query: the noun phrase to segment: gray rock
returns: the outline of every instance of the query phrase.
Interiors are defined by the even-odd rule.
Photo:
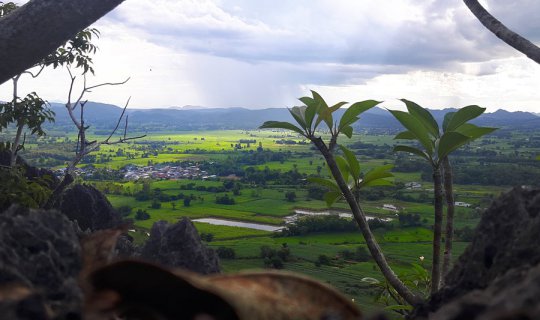
[[[15,284],[24,286],[39,294],[42,298],[35,297],[21,300],[14,306],[26,312],[34,311],[40,313],[38,300],[42,299],[56,315],[79,314],[82,297],[82,293],[76,281],[82,264],[77,225],[57,211],[31,210],[13,206],[10,209],[0,214],[0,287]],[[21,314],[20,319],[25,319]],[[22,307],[28,304],[28,308]],[[7,306],[3,305],[0,310]],[[26,314],[31,318],[31,314]]]
[[[434,294],[426,304],[418,306],[413,317],[424,318],[440,309],[432,319],[499,319],[488,315],[499,316],[505,313],[514,314],[523,308],[537,312],[534,319],[540,319],[539,308],[525,308],[533,304],[540,305],[540,248],[539,244],[540,234],[540,189],[532,189],[516,187],[493,202],[483,215],[478,225],[472,242],[461,256],[444,280],[446,284],[438,293]],[[491,309],[500,311],[492,314]],[[452,313],[448,312],[449,308],[455,311]],[[499,302],[505,299],[507,303]],[[451,314],[460,316],[452,317]]]
[[[78,222],[79,226],[82,230],[89,230],[94,231],[116,227],[120,224],[122,219],[119,213],[116,212],[108,200],[100,191],[89,185],[76,185],[62,193],[59,210],[69,218]]]
[[[182,220],[172,225],[165,221],[157,221],[152,227],[149,238],[141,252],[142,259],[168,267],[178,267],[187,269],[191,271],[203,274],[217,273],[220,272],[219,261],[217,255],[212,249],[208,248],[203,244],[195,227],[189,219],[183,218]]]

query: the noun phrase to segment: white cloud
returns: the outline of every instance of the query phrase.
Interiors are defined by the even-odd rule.
[[[117,81],[131,75],[131,80],[124,86],[103,88],[88,97],[92,99],[122,105],[128,96],[132,96],[132,105],[138,107],[195,105],[214,106],[272,107],[290,105],[312,88],[320,89],[330,100],[383,99],[405,97],[431,107],[444,107],[478,103],[493,109],[500,107],[533,110],[540,96],[535,90],[540,82],[540,68],[507,46],[480,25],[461,1],[434,0],[421,2],[409,0],[367,1],[339,0],[257,0],[200,0],[156,1],[129,0],[96,24],[103,34],[99,42],[100,50],[95,58],[97,76],[92,82]],[[540,7],[540,2],[531,0],[512,1],[490,0],[488,4],[493,13],[515,30],[536,40],[540,37],[540,20],[535,17]],[[64,100],[67,79],[62,72],[46,72],[39,80],[24,80],[23,87],[38,91],[49,100]],[[0,100],[9,97],[9,85],[0,85]]]

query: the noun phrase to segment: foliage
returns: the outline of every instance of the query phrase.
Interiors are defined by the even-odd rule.
[[[46,122],[54,122],[54,112],[48,108],[48,103],[40,98],[34,91],[22,99],[18,98],[12,101],[0,104],[0,132],[10,124],[15,123],[19,126],[27,126],[31,130],[31,134],[36,134],[39,136],[44,136],[45,132],[42,125]]]
[[[214,238],[215,237],[213,233],[206,233],[204,232],[200,234],[201,239],[207,242],[212,242]]]
[[[51,180],[51,176],[45,176],[38,178],[30,179],[26,178],[22,168],[0,168],[0,210],[4,210],[12,204],[16,203],[23,206],[33,208],[37,208],[41,206],[46,202],[52,191],[49,187]]]
[[[135,215],[135,220],[146,220],[150,219],[150,215],[149,214],[146,210],[138,209]]]
[[[306,216],[298,218],[297,220],[289,224],[283,229],[279,233],[280,236],[291,236],[304,235],[312,233],[329,232],[345,232],[358,231],[358,226],[353,220],[341,218],[337,215],[319,216],[315,215],[313,216]]]
[[[290,202],[294,202],[296,198],[296,193],[293,191],[287,191],[285,194],[285,199]]]
[[[233,205],[236,203],[234,199],[227,194],[225,194],[221,196],[217,196],[215,201],[217,205],[218,204],[229,205]]]
[[[407,140],[413,140],[418,142],[421,148],[408,145],[399,145],[394,147],[394,151],[407,152],[420,157],[427,161],[432,167],[437,168],[440,166],[444,158],[463,145],[481,137],[494,131],[497,128],[480,127],[467,122],[479,116],[486,110],[476,105],[467,106],[460,109],[456,112],[450,112],[445,115],[442,127],[441,129],[429,111],[413,102],[405,99],[400,100],[406,104],[408,112],[393,110],[389,110],[392,114],[407,130],[396,135],[394,139]]]
[[[374,300],[386,306],[384,309],[389,311],[393,311],[401,315],[406,315],[412,308],[412,306],[406,302],[386,280],[382,281],[369,277],[365,277],[361,281],[368,284],[376,289]],[[417,294],[425,299],[428,298],[431,284],[429,274],[423,265],[423,261],[424,257],[420,257],[421,263],[412,263],[410,269],[399,274],[400,279]]]
[[[234,249],[222,246],[221,246],[216,249],[216,253],[218,254],[219,258],[224,259],[235,259],[236,255]]]

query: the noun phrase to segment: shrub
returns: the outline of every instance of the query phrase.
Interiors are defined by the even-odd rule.
[[[216,251],[219,257],[219,258],[226,259],[235,259],[236,254],[235,253],[234,249],[221,246],[216,250]]]
[[[135,215],[135,219],[138,220],[146,220],[150,219],[150,215],[149,214],[146,210],[138,209]]]

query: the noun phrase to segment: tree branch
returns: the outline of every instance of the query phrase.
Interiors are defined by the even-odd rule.
[[[39,63],[41,59],[53,51],[75,35],[75,34],[91,24],[123,2],[123,0],[32,0],[25,5],[0,19],[0,67],[0,84],[8,80],[14,76]]]
[[[490,14],[477,0],[463,0],[469,9],[484,26],[490,31],[507,44],[527,56],[527,57],[540,64],[540,48],[525,38],[506,27],[506,26]]]

